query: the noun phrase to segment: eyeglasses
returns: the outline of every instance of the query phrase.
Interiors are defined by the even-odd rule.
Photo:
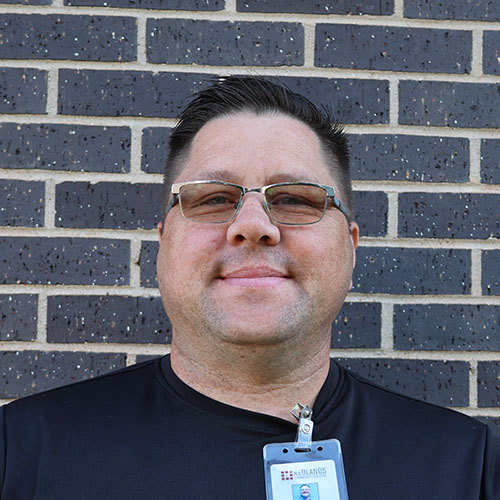
[[[249,188],[236,184],[221,181],[203,180],[176,183],[172,185],[171,190],[172,196],[166,211],[167,214],[174,205],[179,202],[181,212],[184,217],[189,220],[202,223],[225,223],[231,221],[241,209],[244,194],[252,192],[258,192],[264,195],[263,207],[275,223],[290,225],[306,225],[320,222],[324,216],[329,198],[338,209],[349,219],[348,211],[336,195],[334,187],[320,184],[305,182],[286,182],[273,184],[257,188]]]

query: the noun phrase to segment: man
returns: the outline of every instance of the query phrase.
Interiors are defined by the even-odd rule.
[[[306,500],[310,500],[311,496],[310,495],[310,485],[306,484],[304,484],[300,486],[300,494],[302,499]]]
[[[159,227],[158,282],[173,333],[171,355],[88,381],[30,397],[4,407],[0,472],[2,499],[132,499],[142,498],[265,499],[263,445],[294,441],[298,425],[290,411],[298,402],[313,408],[314,441],[335,438],[341,441],[350,500],[383,499],[496,500],[500,498],[500,440],[484,425],[466,416],[391,393],[345,371],[329,359],[331,324],[349,291],[359,230],[353,219],[347,148],[344,133],[305,98],[257,77],[227,77],[200,93],[184,111],[170,141],[170,153],[165,182],[167,196],[164,222]]]

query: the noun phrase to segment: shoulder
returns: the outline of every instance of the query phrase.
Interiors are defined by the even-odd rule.
[[[405,430],[418,436],[424,434],[429,437],[433,436],[440,439],[456,439],[457,434],[475,440],[484,440],[488,427],[477,420],[462,413],[409,397],[379,386],[348,370],[341,368],[344,374],[347,391],[354,402],[363,407],[363,413],[369,413],[373,418],[379,419],[387,424],[383,427],[390,431]]]
[[[3,407],[4,418],[15,421],[36,416],[39,420],[43,415],[54,414],[60,415],[73,412],[79,414],[109,407],[118,407],[130,399],[134,392],[143,390],[144,386],[150,385],[156,376],[156,368],[159,362],[158,358],[118,370],[90,379],[43,392],[17,400]]]

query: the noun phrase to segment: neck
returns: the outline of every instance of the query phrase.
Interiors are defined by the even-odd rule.
[[[171,360],[172,368],[178,377],[195,390],[215,400],[241,408],[278,417],[296,423],[295,418],[289,413],[297,402],[312,407],[328,374],[330,365],[329,352],[329,344],[326,343],[314,352],[294,352],[287,355],[285,346],[257,346],[227,345],[214,351],[218,355],[214,358],[207,352],[192,353],[190,349],[184,350],[182,345],[175,343],[175,335],[172,343]]]

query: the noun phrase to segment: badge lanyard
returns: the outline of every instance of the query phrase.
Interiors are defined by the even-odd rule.
[[[298,421],[298,428],[295,442],[266,444],[263,449],[267,500],[348,500],[347,488],[340,442],[335,439],[312,441],[313,424],[312,417],[312,409],[299,403],[293,409],[291,413]]]

